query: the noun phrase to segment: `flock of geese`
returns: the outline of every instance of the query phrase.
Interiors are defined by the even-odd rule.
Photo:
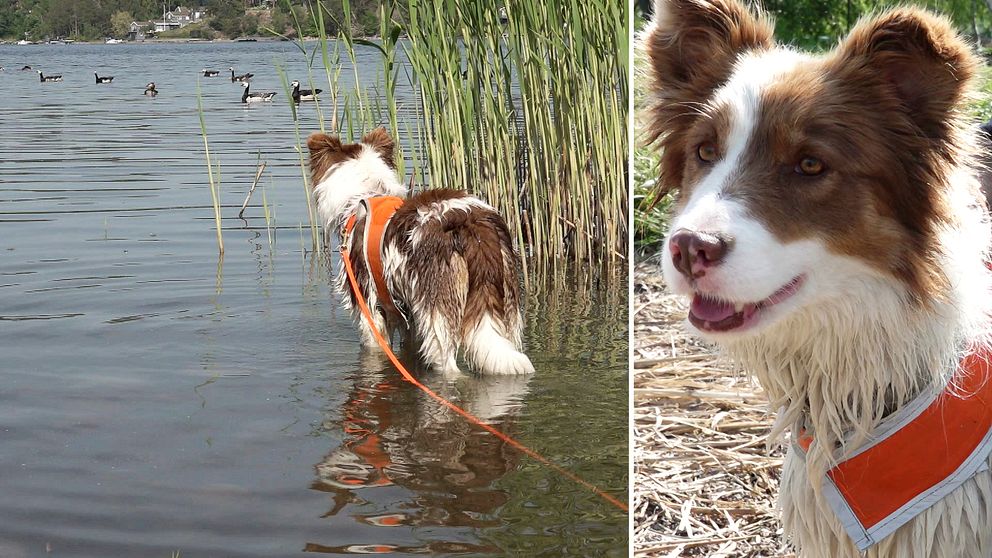
[[[237,75],[233,67],[230,67],[230,79],[232,83],[240,83],[244,90],[241,97],[241,104],[251,104],[265,102],[271,102],[276,95],[276,92],[250,92],[250,82],[255,74],[249,73]],[[322,93],[322,89],[301,89],[301,83],[295,79],[292,83],[292,99],[297,104],[304,101],[315,101],[318,94]],[[60,74],[53,74],[45,75],[41,69],[37,70],[41,83],[52,82],[62,82],[64,77]],[[101,76],[95,71],[95,84],[111,84],[115,76]],[[145,96],[154,97],[158,95],[158,91],[154,82],[149,82],[144,91]],[[210,78],[220,76],[220,70],[201,69],[202,76]],[[29,65],[24,65],[20,71],[28,71],[34,69]],[[0,66],[0,71],[4,71],[4,67]]]

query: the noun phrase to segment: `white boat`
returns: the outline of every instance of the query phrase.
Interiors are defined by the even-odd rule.
[[[112,39],[107,39],[105,44],[121,44],[125,42],[126,41],[118,39],[110,38]]]
[[[32,42],[25,40],[21,39],[23,40],[18,41],[17,44],[18,45],[28,45],[33,44]]]

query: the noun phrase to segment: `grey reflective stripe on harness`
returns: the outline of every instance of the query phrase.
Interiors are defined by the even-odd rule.
[[[989,377],[988,349],[965,357],[950,386],[939,393],[924,393],[885,419],[873,433],[871,441],[839,460],[822,479],[823,494],[841,524],[856,546],[863,552],[927,510],[979,473],[989,469],[988,461],[992,448],[992,382]],[[801,425],[797,425],[792,441],[794,451],[804,459],[813,439]],[[926,444],[927,438],[937,443]]]

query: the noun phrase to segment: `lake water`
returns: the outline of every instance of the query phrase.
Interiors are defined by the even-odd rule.
[[[407,384],[385,362],[360,350],[356,331],[331,291],[325,263],[309,251],[305,201],[291,116],[274,64],[282,62],[291,79],[305,77],[305,61],[290,43],[0,46],[0,196],[0,557],[52,556],[288,556],[303,552],[521,556],[626,556],[627,516],[590,493],[451,414]],[[627,306],[625,278],[615,277],[608,288],[591,289],[573,279],[530,289],[526,340],[537,371],[533,378],[463,378],[451,384],[422,371],[425,383],[560,464],[626,501],[627,479]],[[196,105],[196,84],[200,68],[226,69],[256,73],[253,89],[279,91],[274,104],[245,108],[228,76],[200,80],[212,151],[220,163],[226,256],[218,260]],[[242,223],[236,214],[255,173],[258,153],[269,165]],[[363,53],[360,80],[374,84],[379,60]],[[40,84],[35,71],[17,71],[24,64],[66,77],[64,83]],[[261,207],[263,186],[276,225],[271,245]],[[318,127],[312,105],[300,111],[303,135]],[[416,110],[411,90],[399,92],[405,115]],[[94,85],[93,70],[116,77],[112,85]],[[161,90],[157,99],[141,95],[150,80]]]

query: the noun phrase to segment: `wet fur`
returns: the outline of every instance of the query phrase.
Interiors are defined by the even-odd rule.
[[[398,209],[386,229],[382,240],[384,276],[395,303],[402,314],[387,312],[378,306],[377,294],[362,251],[365,220],[359,204],[363,198],[380,195],[406,197],[406,190],[395,175],[393,139],[381,128],[366,134],[358,144],[343,144],[338,138],[317,132],[308,139],[314,198],[327,235],[336,234],[351,216],[360,213],[351,237],[349,255],[362,294],[373,311],[376,327],[388,338],[392,332],[410,329],[427,364],[446,373],[458,373],[457,354],[463,348],[468,362],[479,372],[491,374],[533,373],[533,366],[522,352],[522,324],[518,276],[519,262],[504,221],[491,206],[460,191],[438,189],[410,195]],[[337,283],[361,331],[364,346],[377,347],[372,331],[358,310],[357,303],[342,266]]]
[[[721,267],[738,266],[732,279],[712,270],[696,285],[689,285],[666,260],[666,282],[681,294],[711,293],[736,302],[760,300],[770,293],[765,283],[781,285],[800,271],[808,275],[801,293],[755,330],[734,334],[703,334],[759,379],[779,415],[773,436],[805,419],[816,439],[806,460],[791,450],[786,458],[780,496],[785,532],[804,558],[852,558],[860,556],[820,493],[820,479],[838,457],[857,448],[886,417],[926,390],[944,390],[964,353],[989,342],[992,280],[986,267],[990,238],[989,215],[977,181],[974,127],[962,114],[978,61],[945,19],[914,8],[896,9],[861,21],[833,52],[817,57],[773,45],[771,22],[732,0],[658,0],[655,18],[639,41],[650,62],[652,89],[648,137],[662,148],[661,192],[678,192],[672,231],[686,225],[710,232],[734,229],[737,254],[753,249],[748,261],[729,259]],[[985,470],[865,553],[868,558],[987,558],[992,555],[992,473]],[[809,149],[822,156],[831,172],[813,181],[797,178],[789,167]],[[694,158],[699,141],[714,141],[726,158],[708,168]],[[725,174],[717,185],[712,177],[726,160]],[[729,159],[732,145],[744,146]],[[735,130],[749,131],[745,141]]]

